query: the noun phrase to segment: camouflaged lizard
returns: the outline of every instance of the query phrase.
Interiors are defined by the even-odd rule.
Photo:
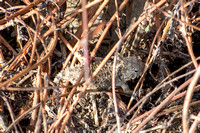
[[[124,57],[118,60],[116,66],[116,75],[115,80],[116,78],[116,86],[120,86],[123,90],[123,91],[127,93],[130,91],[128,86],[126,82],[132,79],[134,79],[140,76],[143,71],[144,67],[144,63],[139,59],[135,56],[130,56],[132,57]],[[111,88],[112,80],[112,72],[113,64],[112,60],[108,60],[104,67],[103,67],[93,80],[88,87],[88,89],[109,90],[107,89]],[[74,66],[70,67],[68,67],[63,71],[62,71],[55,77],[54,82],[57,83],[61,80],[63,80],[63,82],[67,79],[73,84],[75,84],[81,73],[84,67],[83,63],[79,63]],[[103,59],[104,58],[96,57],[91,63],[90,65],[91,71],[92,73],[96,69]],[[85,79],[82,79],[82,83],[84,80]]]

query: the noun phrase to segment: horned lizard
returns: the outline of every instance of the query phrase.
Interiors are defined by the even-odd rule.
[[[116,64],[116,79],[115,77],[116,86],[120,86],[124,91],[124,92],[128,93],[129,92],[129,88],[126,82],[132,79],[134,79],[141,75],[141,74],[143,71],[144,67],[144,63],[135,56],[130,56],[132,57],[122,57],[119,59],[118,60]],[[108,90],[111,86],[112,82],[112,76],[113,62],[112,60],[108,60],[106,64],[104,66],[96,76],[93,80],[88,87],[88,89]],[[63,71],[62,71],[55,77],[54,82],[57,83],[61,80],[65,80],[64,81],[67,79],[73,84],[75,84],[81,73],[84,67],[83,63],[79,63],[72,67],[68,67]],[[96,57],[90,64],[91,70],[92,72],[96,69],[103,59],[104,58]]]

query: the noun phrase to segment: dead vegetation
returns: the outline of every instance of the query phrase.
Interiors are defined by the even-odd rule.
[[[17,0],[1,0],[0,5],[0,80],[0,130],[6,132],[101,132],[139,132],[143,133],[148,132],[182,132],[186,133],[200,132],[200,128],[199,123],[200,119],[199,106],[200,101],[199,82],[200,68],[198,64],[200,57],[200,0],[194,0],[188,1],[182,0],[162,1],[134,1],[126,0],[122,1],[102,0],[89,1],[69,0],[54,1],[50,0],[21,1]],[[119,87],[114,87],[109,91],[100,91],[90,92],[87,88],[92,81],[108,60],[112,60],[115,67],[117,56],[129,56],[131,55],[138,56],[145,64],[145,68],[141,76],[128,82],[132,95],[122,92]],[[56,75],[69,66],[72,66],[79,63],[84,63],[84,69],[80,75],[76,83],[73,85],[67,81],[59,83],[54,82]],[[92,74],[90,71],[90,62],[96,57],[104,58]],[[91,93],[96,93],[95,101],[90,98]],[[88,80],[84,83],[80,82],[82,77]],[[77,90],[77,86],[81,86],[81,89]],[[139,6],[136,2],[141,2]]]

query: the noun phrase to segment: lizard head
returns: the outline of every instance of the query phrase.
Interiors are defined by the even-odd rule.
[[[132,79],[133,80],[141,75],[143,71],[144,67],[144,63],[136,57],[134,56],[130,56],[132,57],[127,57],[123,58],[122,63],[120,63],[121,65],[119,70],[121,74],[119,75],[121,75],[121,79],[123,79],[125,81],[131,80]]]

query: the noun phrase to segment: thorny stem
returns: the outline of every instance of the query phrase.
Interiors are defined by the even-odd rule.
[[[195,86],[197,83],[199,79],[200,75],[200,66],[199,66],[196,72],[192,78],[192,80],[189,86],[188,85],[187,93],[185,97],[183,110],[182,115],[182,119],[183,131],[184,133],[188,133],[189,131],[189,123],[188,119],[189,120],[188,116],[189,108],[189,104],[192,98],[192,95],[194,91]]]
[[[22,14],[23,14],[28,11],[35,6],[36,6],[42,2],[44,0],[36,0],[29,5],[24,8],[23,8],[19,10],[15,13],[12,15],[7,17],[0,20],[0,25],[1,25],[7,22],[8,21],[9,21],[14,18]]]
[[[196,69],[198,68],[198,64],[195,58],[192,47],[192,41],[191,36],[189,36],[186,28],[186,24],[184,23],[182,23],[182,30],[183,36],[185,39],[189,54],[190,55]],[[187,22],[187,14],[184,7],[185,1],[186,0],[181,0],[181,20],[185,22]]]
[[[6,81],[0,84],[0,90],[6,90],[6,88],[5,88],[10,82],[15,80],[17,79],[31,70],[37,67],[41,64],[45,62],[52,53],[57,43],[58,35],[58,30],[57,32],[56,27],[55,22],[53,26],[52,26],[54,30],[54,35],[53,39],[51,39],[49,46],[51,47],[47,50],[50,51],[36,63],[27,68],[23,70],[19,73],[14,76]],[[52,16],[52,21],[54,21],[54,19]]]
[[[113,64],[112,77],[112,90],[113,96],[114,106],[116,118],[118,129],[118,133],[121,133],[120,126],[120,121],[118,109],[116,97],[115,86],[115,84],[116,80],[115,82],[116,70],[116,65],[117,61],[118,53],[120,46],[121,45],[119,45],[115,52],[114,60]],[[119,12],[117,0],[115,0],[116,13],[117,27],[119,34],[119,38],[123,37],[122,36],[120,28],[119,19],[119,15],[118,11]]]

